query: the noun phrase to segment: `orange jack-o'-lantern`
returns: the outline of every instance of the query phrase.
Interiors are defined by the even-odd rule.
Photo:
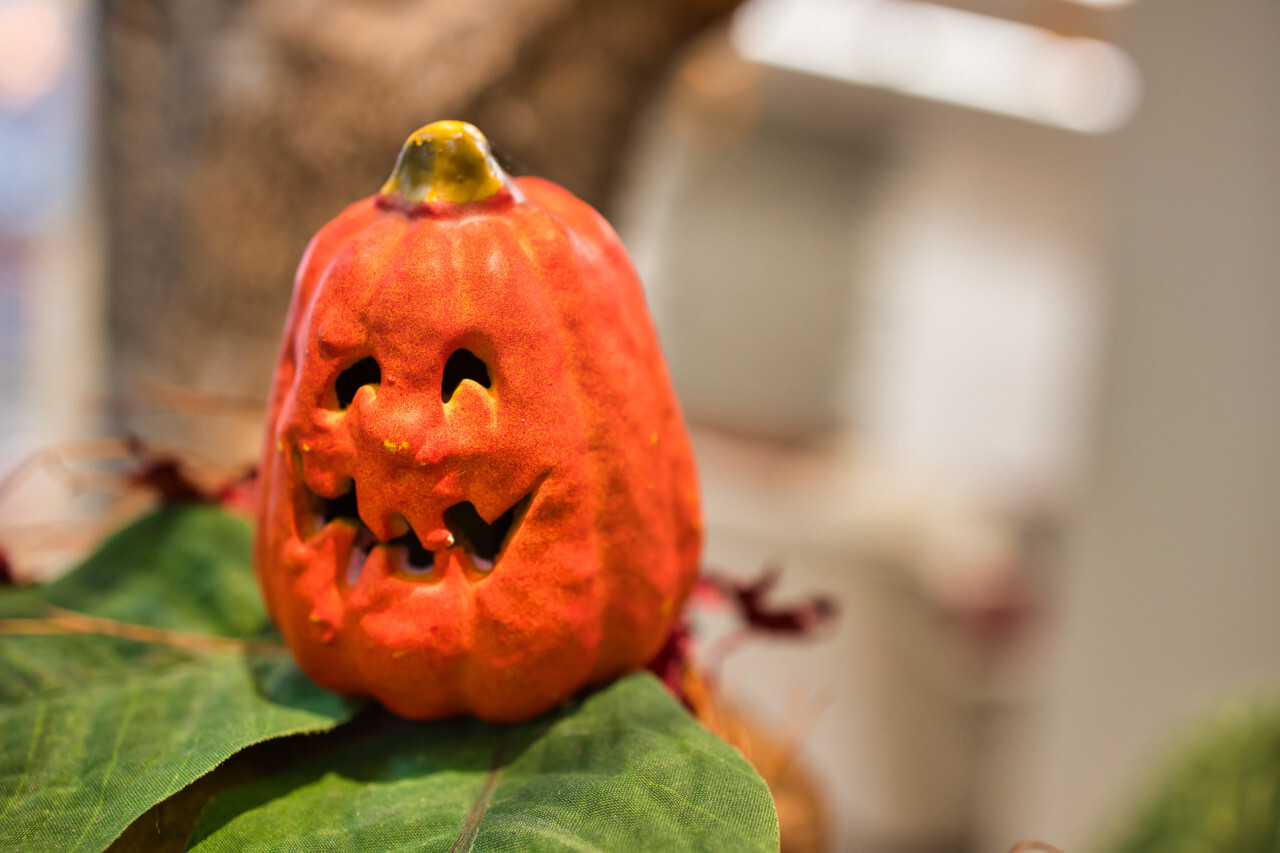
[[[478,130],[461,122],[437,122],[411,135],[382,191],[347,208],[314,237],[300,264],[270,405],[256,553],[257,573],[272,616],[305,673],[335,692],[373,696],[402,716],[426,720],[468,711],[491,721],[519,721],[555,706],[578,689],[641,667],[658,653],[694,580],[700,545],[699,510],[689,444],[636,275],[615,233],[589,206],[548,181],[503,175]]]

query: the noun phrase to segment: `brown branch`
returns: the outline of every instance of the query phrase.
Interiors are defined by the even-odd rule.
[[[208,652],[279,653],[286,650],[281,643],[261,640],[246,640],[162,629],[82,614],[50,607],[49,616],[42,618],[0,619],[0,634],[28,635],[88,634],[122,638],[140,642],[164,645],[191,651]]]
[[[130,409],[143,407],[197,417],[224,416],[249,418],[256,422],[262,418],[267,404],[265,399],[256,395],[201,391],[151,377],[142,380],[140,389],[136,394],[117,397],[112,401],[119,407]]]
[[[114,438],[104,439],[73,440],[43,448],[29,455],[0,479],[0,501],[10,498],[34,473],[43,470],[60,480],[62,484],[73,491],[86,490],[87,475],[68,468],[67,461],[74,459],[89,459],[97,461],[129,458],[131,452],[126,441]]]
[[[1043,853],[1064,853],[1061,849],[1047,843],[1039,841],[1023,841],[1016,844],[1008,853],[1026,853],[1026,851],[1040,851]]]

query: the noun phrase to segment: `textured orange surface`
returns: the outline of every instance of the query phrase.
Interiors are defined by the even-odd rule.
[[[657,654],[694,580],[701,542],[697,487],[688,441],[636,275],[615,233],[591,208],[551,182],[524,177],[483,202],[406,205],[378,195],[351,205],[314,237],[298,272],[270,406],[256,557],[258,576],[271,613],[303,670],[321,685],[343,693],[372,695],[399,715],[426,720],[468,711],[491,721],[517,721],[544,712],[583,687],[641,667]],[[467,500],[490,523],[527,497],[528,503],[491,567],[476,558],[446,510]],[[445,363],[462,347],[485,363],[491,383],[463,380],[446,403],[441,399]],[[378,361],[381,382],[361,386],[344,408],[334,389],[342,372],[368,356]],[[432,552],[422,567],[411,566],[407,547],[383,544],[410,531]],[[331,515],[354,483],[359,519]]]

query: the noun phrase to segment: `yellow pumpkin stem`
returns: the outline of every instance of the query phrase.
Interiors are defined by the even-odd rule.
[[[380,191],[383,196],[395,196],[410,204],[426,202],[447,201],[462,204],[489,198],[510,185],[506,175],[493,157],[487,140],[477,128],[467,122],[444,120],[426,125],[409,136],[400,153],[393,172]]]

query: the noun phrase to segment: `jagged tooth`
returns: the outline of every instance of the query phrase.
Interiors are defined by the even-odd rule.
[[[424,548],[434,551],[446,549],[453,547],[456,543],[455,535],[446,528],[442,527],[422,534],[418,534]]]
[[[433,501],[426,501],[414,507],[405,509],[402,513],[410,528],[426,549],[437,550],[441,547],[440,541],[448,531],[441,511]]]
[[[386,541],[397,538],[412,531],[412,527],[406,518],[401,514],[395,513],[390,515],[386,525],[386,531],[388,536]]]
[[[400,534],[396,533],[390,517],[384,516],[368,518],[362,513],[360,517],[363,528],[368,531],[375,544],[390,541]]]
[[[505,496],[496,492],[479,492],[469,495],[471,501],[477,512],[485,523],[492,525],[511,505],[507,500]]]

